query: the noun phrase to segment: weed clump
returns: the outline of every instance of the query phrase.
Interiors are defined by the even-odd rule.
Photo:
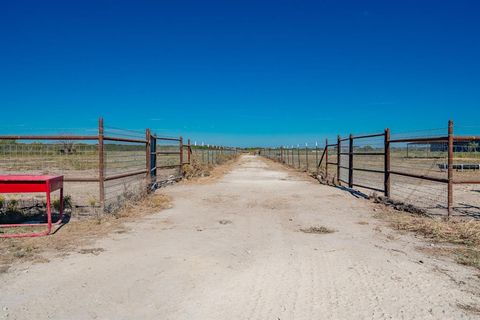
[[[334,230],[324,226],[311,226],[313,227],[299,229],[301,230],[300,231],[304,233],[317,234],[326,234],[333,233],[336,231]]]

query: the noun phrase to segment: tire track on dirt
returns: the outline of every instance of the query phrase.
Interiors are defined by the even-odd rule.
[[[172,197],[174,203],[172,208],[129,224],[128,232],[100,240],[94,246],[106,250],[96,255],[73,254],[62,258],[52,257],[50,263],[31,266],[27,272],[17,271],[0,275],[0,308],[7,307],[8,317],[0,310],[0,319],[62,318],[81,319],[219,319],[306,319],[475,319],[479,316],[457,307],[458,304],[469,306],[480,305],[480,296],[466,289],[468,285],[450,278],[461,275],[474,280],[476,272],[447,261],[441,261],[442,270],[448,270],[448,275],[434,271],[440,262],[415,250],[422,243],[418,239],[400,235],[388,241],[376,230],[380,222],[372,220],[372,208],[369,203],[354,198],[344,191],[321,185],[281,166],[253,156],[243,156],[235,169],[221,179],[208,184],[180,184],[161,190]],[[313,226],[325,226],[336,231],[328,234],[306,234],[298,230]],[[360,226],[357,221],[369,221]],[[51,296],[57,300],[51,306]]]

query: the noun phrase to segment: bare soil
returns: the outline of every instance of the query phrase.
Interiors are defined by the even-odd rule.
[[[126,223],[122,232],[112,232],[66,256],[47,255],[48,263],[14,265],[11,270],[0,275],[0,319],[204,319],[474,319],[479,317],[480,289],[477,269],[457,264],[450,256],[431,255],[427,249],[432,247],[432,243],[408,233],[392,229],[386,221],[374,218],[379,206],[339,189],[322,185],[302,174],[286,169],[282,165],[253,156],[243,156],[235,167],[224,175],[207,183],[183,183],[164,189],[173,201],[173,207]],[[320,226],[336,232],[316,234],[300,232]]]

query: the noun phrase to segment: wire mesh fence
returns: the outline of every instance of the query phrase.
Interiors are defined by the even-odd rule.
[[[212,165],[223,162],[228,156],[237,153],[237,148],[213,147],[205,147],[200,150],[192,148],[189,139],[185,144],[181,137],[161,137],[150,133],[150,130],[127,130],[103,125],[103,119],[100,119],[98,128],[75,130],[76,134],[65,134],[69,129],[61,129],[61,133],[49,130],[48,134],[36,135],[8,135],[0,136],[0,175],[62,175],[64,179],[64,189],[69,209],[74,217],[88,216],[93,212],[113,212],[123,207],[125,202],[138,199],[154,188],[161,186],[162,182],[181,179],[184,173],[182,168],[191,162],[194,156],[198,163]],[[21,213],[26,209],[36,207],[40,213],[45,206],[44,195],[30,194],[10,194],[0,196],[0,222],[14,211]],[[58,202],[58,195],[53,195],[53,200]],[[203,155],[198,158],[196,154]],[[15,204],[15,209],[10,205]]]
[[[383,194],[389,198],[408,204],[434,215],[458,215],[476,217],[480,217],[480,138],[474,135],[468,136],[453,133],[453,121],[447,127],[390,134],[388,129],[381,133],[353,135],[343,138],[339,137],[335,142],[326,142],[316,163],[316,174],[324,180],[370,193]],[[308,161],[308,152],[302,152],[299,148],[281,149],[283,154],[278,161],[305,171],[304,161]],[[467,127],[467,130],[460,126],[458,132],[462,133],[466,130],[470,133],[479,128]],[[271,154],[264,148],[260,153],[271,158]]]

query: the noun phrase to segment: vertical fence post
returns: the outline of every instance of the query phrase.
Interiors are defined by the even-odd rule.
[[[390,130],[388,127],[386,130],[385,128],[384,139],[384,154],[385,152],[384,159],[384,194],[386,198],[390,197],[390,190],[391,186],[390,177],[390,159],[391,161],[390,154]]]
[[[351,133],[349,136],[349,181],[348,179],[349,184],[349,188],[353,188],[353,136]]]
[[[341,139],[339,134],[337,137],[337,184],[340,185],[341,185],[340,177],[341,155]]]
[[[306,157],[306,171],[308,172],[309,167],[308,154],[308,148],[306,145],[305,150],[306,154],[305,159]]]
[[[325,142],[325,151],[324,149],[325,155],[325,178],[328,179],[328,160],[329,162],[328,155],[328,139],[326,139]],[[318,162],[317,165],[319,166]]]
[[[150,130],[148,127],[146,130],[146,137],[145,135],[146,143],[146,174],[147,192],[151,191],[150,190],[151,180],[151,138]]]
[[[191,147],[191,143],[190,139],[188,139],[187,154],[187,158],[188,164],[191,164],[191,155],[192,151]]]
[[[448,126],[448,185],[447,206],[448,210],[447,214],[447,218],[449,219],[452,211],[453,205],[453,168],[454,146],[454,142],[453,121],[449,119]]]
[[[98,161],[99,167],[98,165],[99,175],[99,199],[101,210],[102,212],[105,207],[105,170],[104,147],[104,123],[103,118],[99,118],[98,127],[98,157],[99,155]]]
[[[297,147],[297,161],[299,170],[301,168],[300,157],[300,148],[298,144]]]
[[[315,150],[315,163],[317,167],[318,165],[318,144],[316,141]],[[318,174],[318,171],[317,172]]]
[[[150,171],[151,183],[156,187],[157,167],[157,155],[156,150],[157,152],[156,144],[157,140],[156,138],[156,134],[152,135],[150,135],[150,148],[151,152],[150,157]]]
[[[182,177],[183,175],[183,139],[180,135],[179,140],[179,164],[180,162],[179,168],[180,172],[179,173]]]

